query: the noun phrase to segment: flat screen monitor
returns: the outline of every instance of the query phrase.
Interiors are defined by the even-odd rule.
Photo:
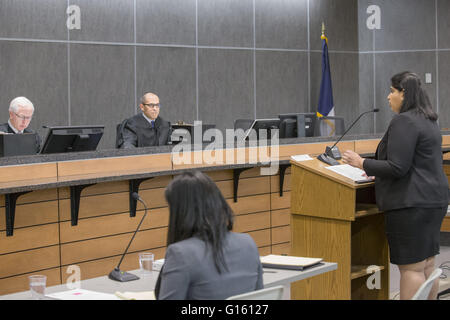
[[[195,134],[196,130],[195,129],[195,125],[189,124],[173,124],[172,127],[172,134],[171,138],[172,144],[177,144],[184,141],[187,141],[190,135],[191,144],[196,143]],[[207,140],[203,138],[206,130],[215,128],[215,124],[201,124],[201,136],[198,140],[202,143],[206,143],[213,142],[215,139],[211,139]]]
[[[296,138],[297,136],[297,120],[295,119],[282,119],[284,120],[280,120],[280,128],[279,137],[282,138]]]
[[[9,156],[13,156],[32,155],[37,153],[36,133],[25,133],[21,134],[0,134],[0,157]]]
[[[256,119],[255,121],[254,119],[252,126],[248,129],[246,133],[245,138],[246,139],[251,136],[251,133],[253,129],[255,133],[256,131],[256,136],[258,140],[262,138],[260,135],[261,131],[264,130],[268,133],[266,135],[266,139],[271,139],[271,132],[274,128],[279,130],[280,126],[280,119]]]
[[[45,141],[41,150],[41,154],[87,151],[95,151],[104,131],[104,126],[93,125],[91,126],[64,126],[46,127],[49,129]]]
[[[280,127],[280,138],[305,137],[313,137],[315,134],[315,129],[317,121],[317,117],[315,113],[291,113],[289,114],[280,114],[279,118],[281,122]],[[296,121],[294,126],[293,121]]]

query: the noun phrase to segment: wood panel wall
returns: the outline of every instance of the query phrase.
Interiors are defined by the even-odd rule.
[[[5,294],[28,290],[28,276],[32,274],[47,274],[49,286],[65,283],[72,274],[68,266],[75,265],[80,268],[82,280],[105,275],[109,273],[118,263],[137,226],[144,214],[144,207],[138,202],[136,217],[131,218],[129,214],[128,181],[120,181],[98,184],[85,188],[81,194],[78,226],[72,226],[70,216],[70,192],[68,187],[36,191],[27,194],[20,197],[17,203],[14,233],[13,237],[6,237],[4,194],[0,196],[0,294]],[[261,176],[259,167],[244,171],[241,175],[237,203],[233,199],[233,170],[226,170],[205,172],[214,180],[235,213],[234,231],[247,233],[253,237],[262,255],[273,253],[290,254],[290,168],[286,172],[283,197],[279,196],[279,176]],[[121,265],[122,270],[138,269],[138,253],[144,251],[154,252],[156,259],[164,258],[166,246],[169,212],[164,196],[165,188],[173,178],[173,175],[151,178],[140,185],[139,193],[150,210]]]

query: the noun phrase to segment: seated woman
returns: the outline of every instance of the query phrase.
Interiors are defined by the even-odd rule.
[[[200,172],[184,173],[175,178],[166,189],[165,195],[169,205],[170,213],[166,256],[164,265],[159,275],[155,289],[155,295],[157,299],[209,299],[224,299],[230,296],[263,288],[262,268],[257,247],[252,238],[248,234],[235,233],[231,231],[233,226],[233,215],[232,211],[214,182],[207,176]]]

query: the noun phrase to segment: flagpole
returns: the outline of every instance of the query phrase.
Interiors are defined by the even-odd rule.
[[[322,44],[322,78],[319,99],[319,103],[317,113],[318,118],[321,118],[325,116],[334,116],[334,105],[333,100],[331,78],[329,62],[328,53],[328,40],[325,33],[326,30],[324,21],[322,21],[322,32],[321,36]],[[324,124],[324,128],[331,128],[331,133],[334,133],[335,127],[333,122],[325,118],[323,122],[321,121],[319,122],[321,128]],[[320,128],[317,132],[321,132]],[[328,133],[328,129],[326,130]]]

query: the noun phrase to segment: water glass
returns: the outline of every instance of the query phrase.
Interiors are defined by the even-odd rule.
[[[45,294],[46,282],[46,278],[48,278],[44,275],[33,275],[28,277],[29,279],[29,286],[31,294],[33,299],[38,299],[42,298]]]
[[[143,253],[139,253],[139,260],[140,270],[142,274],[151,274],[153,267],[154,257],[154,253],[144,252]]]

